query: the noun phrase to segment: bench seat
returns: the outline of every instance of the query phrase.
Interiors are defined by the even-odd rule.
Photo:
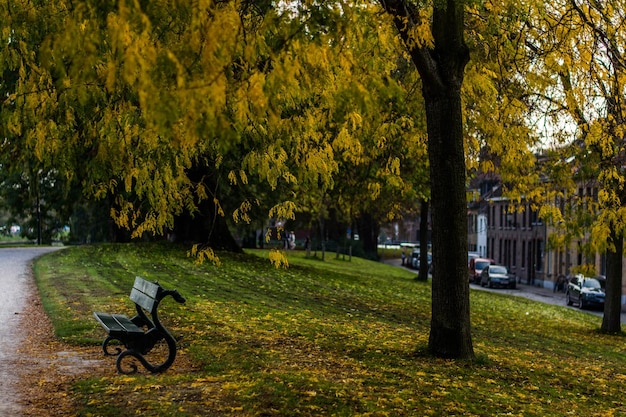
[[[98,321],[107,331],[111,336],[138,335],[144,335],[144,330],[133,323],[127,316],[119,314],[113,314],[98,312],[94,312],[94,316]]]

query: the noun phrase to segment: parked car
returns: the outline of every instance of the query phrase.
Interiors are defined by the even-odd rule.
[[[414,248],[411,253],[410,257],[407,259],[407,263],[410,268],[416,269],[416,264],[417,266],[419,261],[420,255],[420,248]]]
[[[567,305],[571,305],[575,303],[582,309],[586,307],[603,307],[605,300],[605,293],[599,280],[595,278],[586,277],[580,274],[578,274],[572,278],[568,284],[566,292],[566,301]]]
[[[417,250],[417,254],[414,258],[412,255],[412,267],[419,270],[421,262],[420,261],[420,256],[419,249]],[[432,255],[429,251],[427,254],[427,260],[429,267],[429,271],[432,264]]]
[[[468,251],[468,266],[471,260],[471,259],[480,258],[481,256],[478,252],[470,251]]]
[[[481,279],[481,274],[483,269],[487,266],[495,263],[494,259],[484,258],[471,258],[469,261],[469,281],[480,285]]]
[[[600,283],[602,289],[606,291],[606,276],[604,275],[596,275],[595,277]]]
[[[480,282],[481,286],[488,286],[489,288],[498,287],[516,289],[516,281],[515,277],[509,274],[506,266],[490,264],[483,269],[481,273],[481,280]]]

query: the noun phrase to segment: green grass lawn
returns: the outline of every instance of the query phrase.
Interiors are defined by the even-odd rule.
[[[136,274],[161,283],[165,288],[176,288],[188,301],[183,306],[167,298],[159,308],[164,322],[179,341],[181,362],[192,366],[173,366],[165,374],[151,375],[143,370],[134,376],[118,375],[112,358],[110,376],[77,380],[71,393],[77,400],[79,416],[466,416],[603,416],[626,415],[624,388],[626,381],[626,338],[599,334],[600,318],[583,312],[478,290],[471,293],[473,339],[477,360],[473,362],[442,360],[426,356],[430,315],[430,283],[416,282],[411,271],[357,258],[349,262],[327,253],[326,260],[305,257],[303,252],[288,252],[289,269],[276,269],[268,262],[268,251],[253,250],[244,255],[220,253],[221,265],[196,265],[183,248],[154,244],[74,247],[44,256],[36,261],[36,276],[46,309],[54,322],[57,336],[70,343],[91,345],[98,351],[105,334],[92,317],[91,311],[134,313],[128,295]]]

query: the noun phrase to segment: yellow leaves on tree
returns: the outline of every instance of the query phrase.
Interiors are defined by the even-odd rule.
[[[205,261],[209,261],[218,266],[222,263],[219,258],[215,253],[212,248],[200,245],[201,244],[194,244],[188,253],[189,256],[195,258],[195,263],[201,264],[205,262]]]
[[[302,16],[283,14],[272,8],[252,17],[240,2],[140,2],[130,0],[100,7],[85,3],[73,8],[62,1],[26,11],[59,29],[45,35],[45,41],[34,45],[43,58],[40,63],[30,51],[6,57],[7,64],[18,66],[22,85],[11,97],[20,99],[20,109],[7,118],[9,129],[16,136],[22,135],[30,157],[64,167],[68,177],[81,183],[87,196],[115,202],[111,212],[118,225],[131,230],[133,236],[162,232],[173,225],[173,218],[184,211],[194,214],[201,203],[210,198],[220,215],[228,210],[235,221],[251,221],[252,207],[262,207],[271,218],[292,219],[298,210],[308,210],[313,217],[326,215],[329,202],[339,205],[338,212],[351,213],[378,207],[377,198],[392,202],[396,195],[410,202],[423,181],[424,168],[425,146],[423,116],[419,99],[411,92],[419,86],[415,73],[407,70],[408,58],[387,18],[380,24],[380,10],[372,6],[328,10],[328,23],[303,19],[312,10],[302,9]],[[199,166],[210,166],[227,187],[255,188],[254,193],[280,190],[286,202],[263,201],[263,196],[245,197],[223,208],[213,184],[202,183],[208,174],[190,180],[189,171]],[[339,181],[354,195],[332,195]],[[425,25],[413,35],[429,43]],[[337,33],[312,27],[337,24]],[[367,172],[367,178],[356,178],[346,172]],[[29,56],[29,66],[19,66],[19,60]]]

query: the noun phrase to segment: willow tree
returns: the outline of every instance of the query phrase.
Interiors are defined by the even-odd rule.
[[[378,15],[380,11],[377,7],[350,7],[342,8],[343,27],[338,31],[343,34],[338,40],[336,33],[328,34],[328,43],[337,44],[327,52],[329,66],[326,81],[316,95],[323,99],[316,110],[326,115],[325,124],[317,127],[329,134],[337,171],[333,176],[333,188],[327,190],[326,206],[343,215],[346,222],[356,225],[365,250],[371,256],[376,254],[379,224],[401,216],[414,210],[418,195],[427,193],[427,167],[425,143],[424,108],[419,92],[419,79],[415,70],[411,68],[408,56],[389,21],[381,22]]]
[[[225,155],[244,140],[252,120],[256,120],[266,101],[262,83],[270,57],[279,50],[289,27],[275,34],[277,16],[268,6],[253,2],[163,3],[124,1],[104,4],[96,1],[41,3],[26,1],[2,3],[2,16],[8,30],[2,33],[4,64],[18,79],[7,93],[3,115],[7,128],[4,145],[5,166],[19,168],[16,162],[32,160],[63,173],[68,183],[82,188],[85,197],[111,201],[111,215],[119,226],[127,229],[136,237],[149,233],[160,234],[173,227],[183,213],[200,214],[223,225],[224,209],[220,194],[232,165],[223,163]],[[224,227],[212,236],[219,238],[227,232]]]
[[[297,11],[277,7],[270,2],[228,1],[189,3],[123,1],[105,4],[98,1],[40,3],[26,0],[2,3],[2,16],[10,29],[2,33],[4,61],[17,81],[7,90],[3,117],[7,127],[5,147],[6,164],[19,168],[15,161],[31,160],[62,173],[70,186],[80,187],[86,197],[108,201],[116,223],[138,237],[148,233],[160,234],[185,222],[189,231],[204,230],[204,224],[191,224],[186,214],[204,214],[203,223],[214,217],[216,221],[232,213],[234,218],[248,221],[256,206],[265,208],[271,217],[290,217],[307,201],[302,194],[317,195],[318,208],[335,185],[339,164],[362,173],[365,166],[375,167],[359,186],[350,187],[348,174],[343,190],[362,190],[360,195],[332,197],[341,207],[379,207],[381,201],[392,207],[396,196],[412,191],[411,183],[403,181],[398,168],[401,158],[395,155],[412,143],[406,139],[420,129],[399,129],[413,123],[406,117],[393,116],[400,106],[381,113],[377,105],[388,105],[387,101],[403,102],[402,93],[391,73],[397,51],[383,39],[375,45],[364,30],[349,37],[350,46],[343,42],[342,34],[349,33],[352,8],[337,8],[335,4],[309,5]],[[367,45],[384,52],[374,60],[365,59]],[[361,134],[369,143],[360,143]],[[371,98],[368,89],[376,90]]]

